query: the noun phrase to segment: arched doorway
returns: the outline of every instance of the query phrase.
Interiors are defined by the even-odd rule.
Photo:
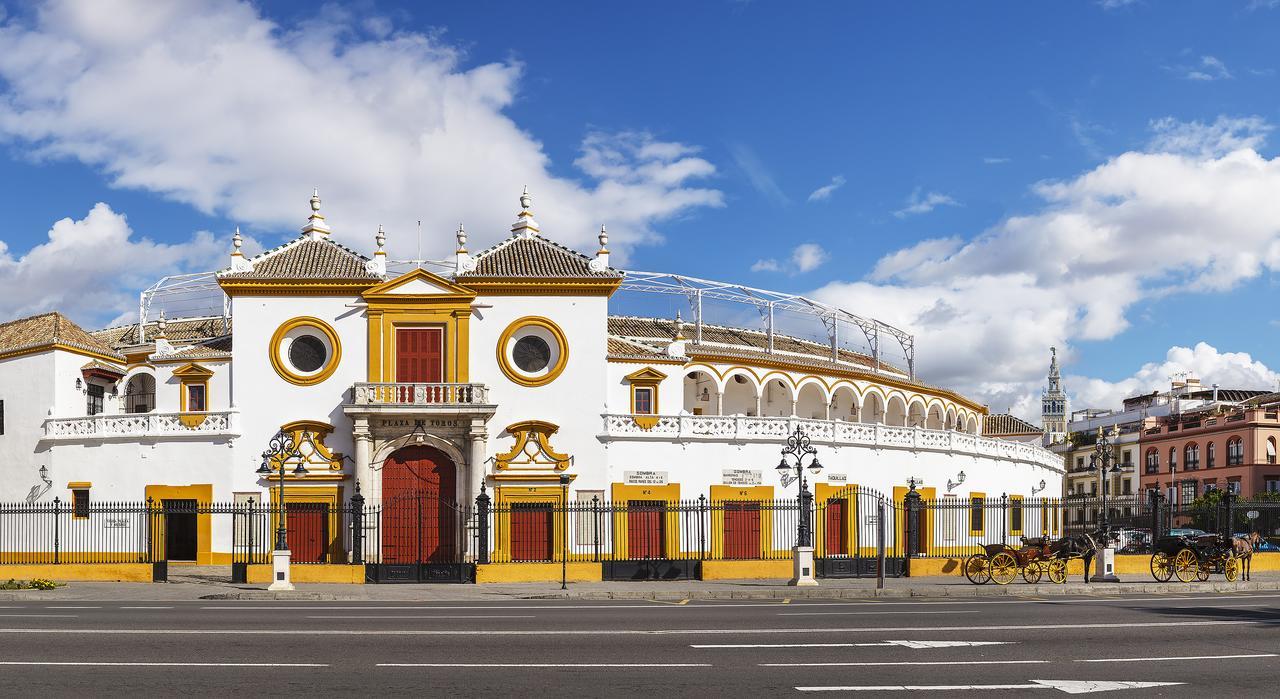
[[[454,562],[462,551],[460,537],[460,513],[456,501],[456,469],[452,461],[440,450],[427,446],[411,446],[400,449],[387,458],[382,469],[382,510],[381,521],[382,557],[384,563],[441,563]]]

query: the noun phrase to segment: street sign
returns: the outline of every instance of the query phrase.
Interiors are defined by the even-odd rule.
[[[1256,510],[1251,510],[1246,513],[1246,517],[1251,520],[1256,520],[1259,516],[1259,512]]]

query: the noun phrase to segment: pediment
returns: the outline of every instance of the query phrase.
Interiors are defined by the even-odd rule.
[[[452,282],[442,277],[422,269],[416,269],[364,291],[364,297],[411,296],[458,296],[475,297],[475,292]]]
[[[644,368],[625,376],[625,380],[635,383],[647,383],[660,382],[668,377],[667,375],[650,367],[644,367]]]

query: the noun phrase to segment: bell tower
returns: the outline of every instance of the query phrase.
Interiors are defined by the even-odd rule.
[[[1051,347],[1051,360],[1048,377],[1048,388],[1042,392],[1042,425],[1046,445],[1064,441],[1066,437],[1067,428],[1066,409],[1066,395],[1062,387],[1060,372],[1056,356],[1056,347]]]

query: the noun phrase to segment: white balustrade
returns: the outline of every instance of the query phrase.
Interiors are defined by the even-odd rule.
[[[70,418],[48,418],[44,424],[45,440],[67,440],[91,438],[186,436],[235,436],[239,434],[238,412],[234,411],[211,412],[107,414]]]
[[[632,414],[604,414],[604,437],[608,439],[645,439],[673,441],[782,441],[798,427],[804,430],[813,442],[823,444],[944,452],[1032,463],[1056,470],[1062,470],[1062,457],[1037,445],[990,438],[954,431],[789,417],[727,416],[642,416],[647,421],[657,419],[653,427],[645,429]]]
[[[357,405],[485,405],[489,403],[487,387],[483,384],[473,383],[356,383],[352,389],[352,402]]]

